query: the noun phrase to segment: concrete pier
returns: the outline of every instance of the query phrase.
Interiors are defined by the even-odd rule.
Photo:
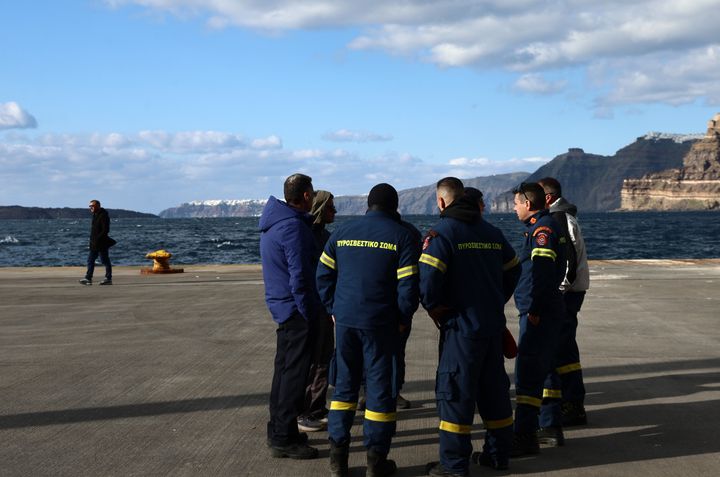
[[[136,268],[115,268],[112,286],[81,286],[84,268],[0,269],[0,476],[325,476],[327,472],[327,434],[311,433],[311,443],[321,448],[321,459],[306,461],[270,458],[264,441],[276,330],[265,307],[260,266],[190,266],[180,275],[140,276]],[[698,261],[598,261],[591,263],[592,286],[580,315],[579,338],[587,390],[588,426],[566,429],[567,444],[562,448],[544,450],[539,456],[514,460],[508,473],[473,466],[472,475],[645,476],[720,476],[720,260]],[[425,463],[437,459],[437,417],[433,395],[438,333],[424,311],[418,311],[408,347],[407,383],[402,394],[414,403],[411,409],[401,411],[391,454],[399,466],[398,476],[423,476]],[[359,424],[355,426],[350,460],[353,476],[364,476],[365,457]],[[506,310],[511,329],[517,337],[516,313],[512,301]]]

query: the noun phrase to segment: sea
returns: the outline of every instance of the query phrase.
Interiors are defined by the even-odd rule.
[[[244,218],[208,218],[174,219],[151,218],[135,219],[112,219],[110,235],[119,243],[111,249],[111,260],[114,265],[150,265],[151,261],[144,257],[148,253],[163,248],[173,254],[172,265],[211,264],[249,264],[260,263],[258,217]],[[720,212],[612,212],[608,213],[585,213],[578,217],[590,259],[685,259],[720,258]],[[0,267],[27,267],[82,266],[86,262],[90,222],[89,218],[81,220],[64,219],[42,220],[0,220]],[[485,219],[502,230],[512,246],[519,248],[523,240],[524,225],[512,214],[487,214]],[[425,233],[438,220],[438,216],[419,215],[403,217]],[[331,231],[336,225],[354,217],[338,217],[336,223],[327,227]]]

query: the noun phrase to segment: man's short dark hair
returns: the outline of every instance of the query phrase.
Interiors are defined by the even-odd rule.
[[[290,176],[285,180],[284,187],[284,197],[286,202],[290,204],[295,204],[303,201],[305,192],[311,192],[313,188],[311,177],[300,173],[297,173]]]
[[[538,182],[544,190],[545,194],[549,194],[555,197],[562,197],[562,192],[561,185],[558,180],[552,177],[546,177],[539,180]]]
[[[457,178],[453,177],[445,177],[437,182],[436,188],[439,190],[442,189],[449,192],[452,197],[456,198],[460,197],[464,195],[464,186],[461,180]]]
[[[542,187],[538,183],[532,182],[527,183],[523,182],[512,192],[517,195],[521,195],[531,203],[531,210],[543,210],[545,207],[545,192]]]
[[[100,201],[95,199],[94,199],[90,200],[91,205],[92,204],[94,204],[98,207],[102,206],[101,205]]]
[[[472,187],[465,187],[464,192],[465,196],[476,202],[484,205],[484,201],[483,194],[479,189]]]
[[[398,195],[396,190],[392,185],[385,183],[381,183],[374,186],[369,192],[367,201],[369,210],[382,210],[388,212],[395,212],[398,207]]]

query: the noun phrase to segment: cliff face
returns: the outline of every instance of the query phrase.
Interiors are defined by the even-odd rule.
[[[621,190],[621,210],[720,210],[720,113],[709,120],[707,133],[702,140],[694,144],[684,158],[682,167],[670,169],[657,173],[646,175],[639,179],[626,179]]]
[[[436,187],[434,183],[430,185],[398,191],[399,201],[399,212],[403,215],[430,215],[439,213],[436,202]],[[529,175],[526,171],[467,179],[461,179],[466,187],[475,187],[483,192],[485,203],[489,205],[499,195],[518,184]],[[367,209],[367,196],[336,196],[334,202],[339,215],[360,215],[365,213]]]
[[[160,217],[165,218],[197,218],[220,217],[251,217],[260,215],[267,200],[256,200],[248,199],[246,200],[219,200],[195,201],[181,204],[180,206],[167,209],[159,213]]]
[[[612,157],[585,153],[582,149],[572,148],[566,153],[558,156],[526,178],[524,182],[534,182],[544,177],[554,177],[562,184],[564,196],[577,205],[580,211],[608,211],[617,210],[621,204],[621,191],[624,178],[639,178],[648,173],[681,167],[683,158],[696,140],[694,136],[674,136],[650,134],[639,138],[633,143],[619,150]],[[493,212],[513,212],[513,193],[507,192],[498,197],[491,207]]]

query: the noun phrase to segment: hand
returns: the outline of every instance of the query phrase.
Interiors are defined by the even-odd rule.
[[[535,314],[528,313],[528,321],[535,326],[538,326],[540,321],[540,316]]]

